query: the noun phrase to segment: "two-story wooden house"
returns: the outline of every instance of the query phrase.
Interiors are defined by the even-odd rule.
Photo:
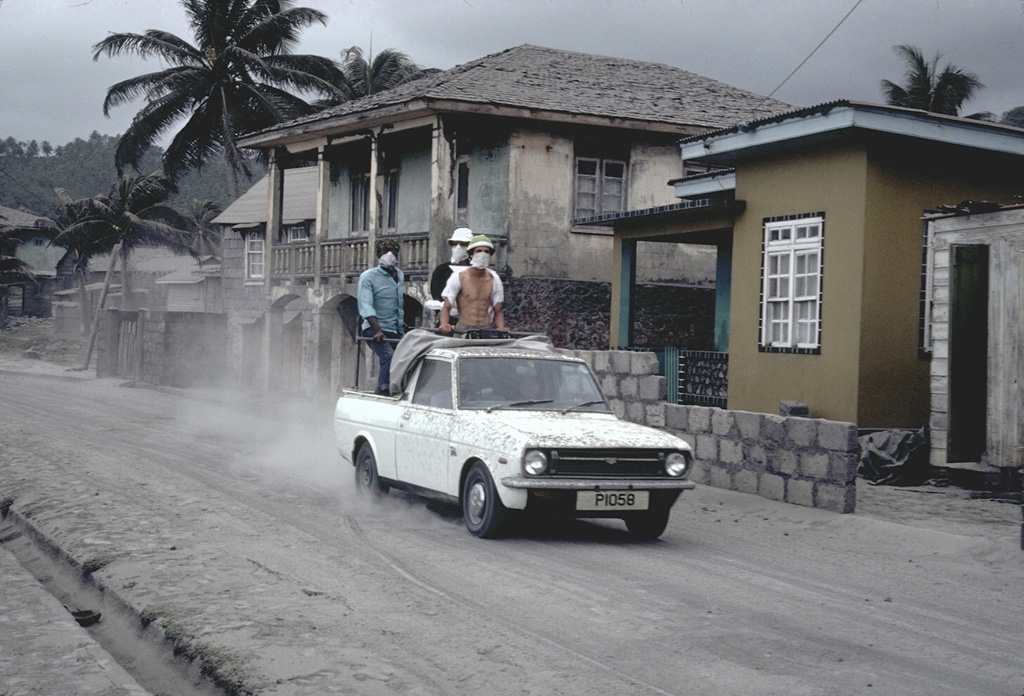
[[[270,161],[261,220],[230,221],[223,245],[224,293],[236,373],[267,388],[299,388],[306,393],[332,393],[355,380],[355,297],[358,274],[376,261],[368,251],[378,237],[394,237],[400,241],[399,263],[407,275],[407,321],[422,318],[430,270],[448,256],[446,240],[454,228],[464,225],[497,241],[496,263],[506,280],[506,313],[515,329],[549,332],[560,346],[588,348],[608,346],[612,229],[575,224],[594,216],[673,202],[667,182],[684,174],[677,144],[680,138],[782,110],[785,105],[673,67],[523,45],[400,86],[244,137],[239,144],[266,152]],[[675,319],[696,303],[713,304],[710,289],[697,294],[684,283],[695,276],[712,282],[714,258],[691,249],[655,243],[637,258],[639,283],[668,289],[661,316],[651,319],[652,326],[671,327],[692,321]],[[298,216],[287,209],[300,197],[310,209]]]

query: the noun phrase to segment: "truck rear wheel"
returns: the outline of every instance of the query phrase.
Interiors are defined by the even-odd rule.
[[[357,493],[362,494],[368,493],[374,497],[380,497],[388,493],[389,486],[380,481],[378,474],[373,451],[369,443],[363,443],[358,450],[355,462],[355,480]]]

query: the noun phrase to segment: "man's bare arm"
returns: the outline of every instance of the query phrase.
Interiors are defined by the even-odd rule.
[[[450,322],[450,313],[452,307],[450,301],[446,298],[443,302],[441,311],[439,328],[442,333],[449,334],[453,333],[454,328]]]

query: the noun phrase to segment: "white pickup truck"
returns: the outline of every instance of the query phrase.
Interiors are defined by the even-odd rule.
[[[552,519],[582,517],[620,518],[635,539],[656,539],[666,528],[670,509],[682,491],[696,487],[687,478],[694,458],[689,443],[663,431],[620,420],[613,414],[586,362],[555,350],[546,337],[485,340],[448,339],[424,330],[411,331],[398,345],[392,365],[391,397],[346,389],[336,404],[334,420],[336,442],[343,459],[354,465],[357,489],[379,497],[393,487],[461,506],[468,530],[481,538],[500,535],[514,510],[550,515]]]

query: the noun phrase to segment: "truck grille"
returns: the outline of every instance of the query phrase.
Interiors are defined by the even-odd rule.
[[[553,477],[569,477],[646,478],[664,476],[663,458],[669,452],[664,450],[638,449],[560,449],[549,451],[549,475]]]

